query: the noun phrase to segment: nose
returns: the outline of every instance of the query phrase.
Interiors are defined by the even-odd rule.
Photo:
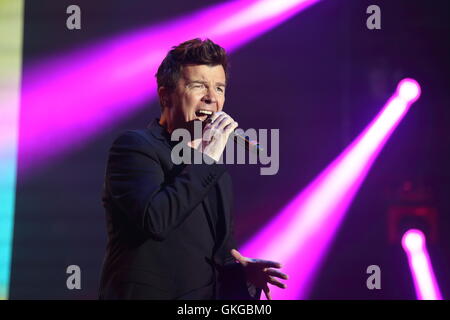
[[[202,102],[206,103],[207,104],[216,104],[216,108],[217,106],[218,101],[217,97],[217,93],[213,90],[214,89],[208,88],[205,94],[202,98]]]

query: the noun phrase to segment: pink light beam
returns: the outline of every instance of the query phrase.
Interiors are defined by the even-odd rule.
[[[228,2],[208,8],[175,20],[124,34],[100,43],[53,57],[24,68],[19,140],[19,170],[27,172],[42,165],[48,164],[50,160],[72,151],[113,125],[131,116],[156,97],[155,72],[166,53],[172,46],[193,38],[210,38],[231,52],[263,33],[270,30],[287,19],[307,8],[320,0],[280,0],[275,2],[271,0],[241,0]],[[0,150],[5,147],[0,134]]]
[[[419,229],[410,229],[402,236],[402,246],[408,258],[409,265],[413,279],[416,293],[418,300],[442,300],[442,296],[436,280],[429,256],[426,246],[426,242],[424,234]]]
[[[373,163],[392,133],[408,111],[412,103],[417,100],[420,95],[420,86],[414,79],[404,79],[399,83],[396,91],[374,119],[363,131],[347,148],[279,213],[274,220],[265,227],[240,249],[245,256],[267,259],[282,262],[284,271],[291,277],[286,283],[287,289],[272,288],[272,299],[305,299],[310,289],[313,279],[328,248],[348,208],[360,187]]]

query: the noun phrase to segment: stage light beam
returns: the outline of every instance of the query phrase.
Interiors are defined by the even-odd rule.
[[[426,246],[425,236],[422,231],[415,229],[410,229],[402,236],[402,246],[408,258],[409,265],[413,280],[416,293],[417,299],[422,300],[442,300],[442,296],[435,276]]]
[[[272,287],[272,298],[277,299],[303,299],[307,297],[316,273],[344,217],[347,210],[376,158],[392,133],[408,111],[411,104],[420,97],[420,87],[416,80],[410,79],[404,79],[398,85],[396,91],[374,119],[352,143],[316,178],[278,213],[273,220],[240,249],[245,256],[274,260],[283,263],[285,272],[290,276],[287,289]]]

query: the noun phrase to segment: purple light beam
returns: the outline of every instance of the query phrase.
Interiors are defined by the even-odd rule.
[[[290,277],[287,283],[287,289],[272,288],[272,298],[291,300],[306,298],[315,275],[326,252],[351,202],[366,176],[371,166],[394,130],[407,112],[410,106],[420,95],[420,87],[414,79],[404,79],[399,84],[396,91],[375,118],[353,142],[316,178],[302,191],[262,230],[241,248],[243,255],[251,257],[267,259],[281,262],[284,270]]]
[[[40,165],[49,164],[49,160],[79,147],[95,135],[100,133],[110,126],[129,117],[157,95],[154,76],[158,66],[171,46],[196,37],[209,38],[223,46],[230,52],[317,2],[319,0],[245,1],[240,0],[221,4],[173,21],[122,35],[108,41],[43,61],[24,68],[19,140],[19,169],[26,173]]]
[[[413,279],[416,293],[418,300],[442,300],[442,296],[436,280],[429,256],[426,246],[426,242],[424,234],[419,229],[410,229],[402,236],[402,246],[408,258],[409,265]]]

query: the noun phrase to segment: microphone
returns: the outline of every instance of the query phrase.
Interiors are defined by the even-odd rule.
[[[256,141],[254,140],[250,140],[249,137],[243,135],[234,131],[231,134],[233,137],[236,143],[238,143],[242,145],[248,150],[255,153],[258,153],[264,150],[262,146]]]
[[[258,142],[254,140],[250,140],[249,137],[246,136],[235,131],[233,131],[230,136],[231,137],[232,136],[235,142],[245,147],[245,149],[255,153],[258,153],[264,150],[264,149]],[[205,120],[205,123],[211,123],[211,116],[207,116],[209,117]]]

